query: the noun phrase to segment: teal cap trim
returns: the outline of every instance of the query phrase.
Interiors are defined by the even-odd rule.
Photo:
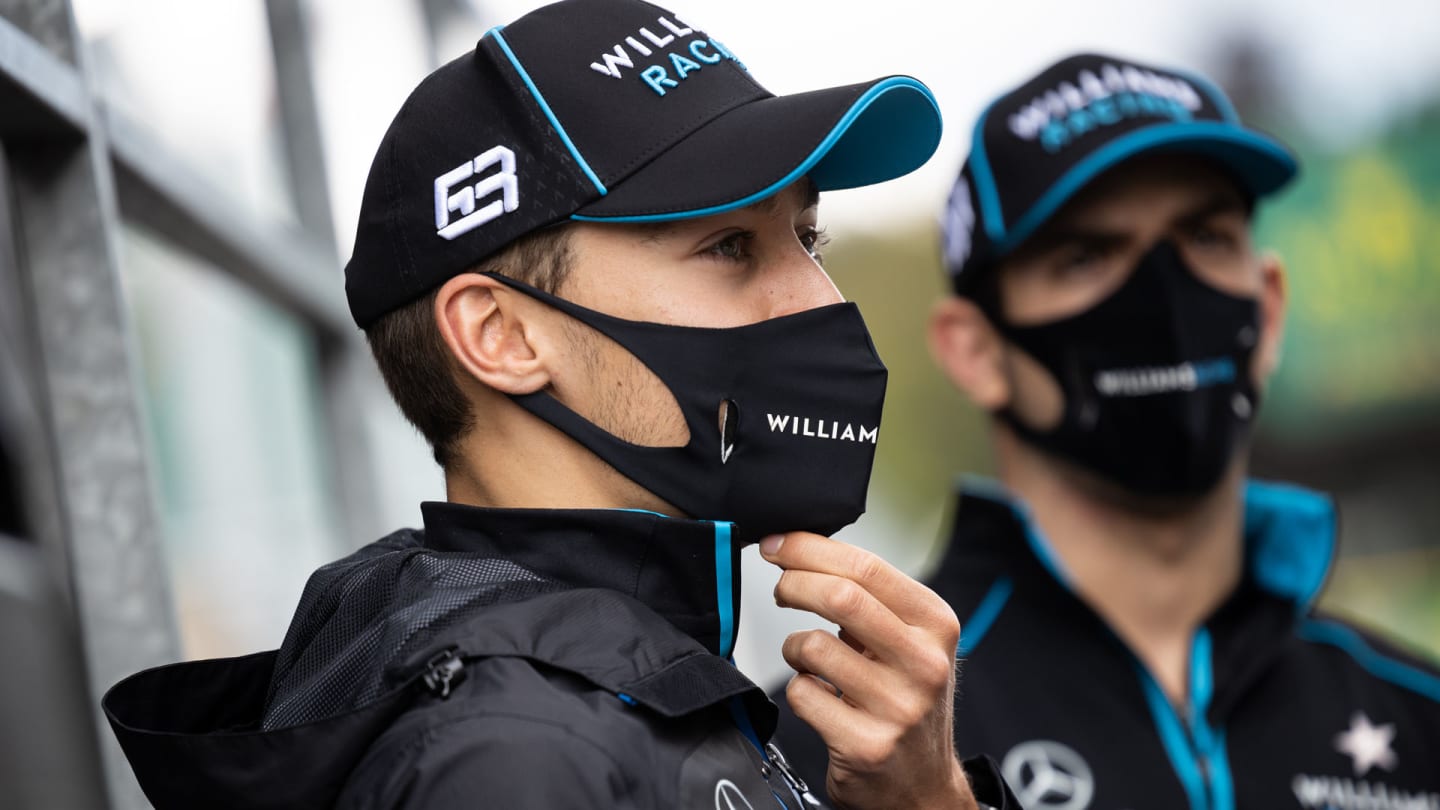
[[[1245,488],[1244,534],[1247,546],[1248,568],[1254,581],[1267,591],[1296,602],[1298,610],[1306,610],[1313,604],[1325,581],[1336,550],[1336,513],[1332,501],[1324,495],[1293,485],[1255,480],[1249,480]]]
[[[970,159],[971,172],[981,209],[981,220],[988,238],[993,243],[1003,238],[1005,230],[1003,209],[1000,203],[997,189],[985,146],[984,129],[993,109],[1000,99],[996,99],[989,104],[977,119],[972,132],[972,151]]]
[[[1370,646],[1361,635],[1352,629],[1336,622],[1319,620],[1310,620],[1300,625],[1297,632],[1301,639],[1337,647],[1349,655],[1363,669],[1373,676],[1397,685],[1419,694],[1433,701],[1440,702],[1440,676],[1382,654]]]
[[[919,167],[933,154],[939,143],[942,125],[938,104],[929,88],[914,78],[896,76],[881,80],[862,94],[814,150],[794,169],[781,179],[759,191],[732,202],[697,209],[659,214],[604,217],[573,214],[571,220],[612,223],[669,221],[703,217],[743,208],[774,196],[814,170],[813,179],[821,191],[841,189],[893,179]],[[896,150],[892,143],[897,131],[913,130],[933,123],[933,137],[911,144],[912,151]],[[882,98],[885,102],[868,117],[858,139],[848,141],[845,134]],[[870,171],[861,174],[862,169],[872,169],[882,159],[880,179],[870,179],[878,172]],[[840,152],[836,164],[826,165],[825,160],[832,150]]]
[[[961,637],[956,649],[956,657],[961,658],[973,653],[998,618],[1013,591],[1013,579],[1003,576],[992,585],[974,611],[962,624]]]
[[[526,86],[558,136],[569,151],[583,172],[602,196],[607,194],[607,189],[589,165],[560,122],[535,84],[502,35],[500,26],[488,30],[486,36],[492,36],[506,56]]]
[[[1225,120],[1237,126],[1241,125],[1240,117],[1232,102],[1219,86],[1201,74],[1182,69],[1168,69],[1168,72],[1185,79],[1198,87],[1207,94],[1208,98],[1219,111]]]
[[[1256,196],[1270,194],[1289,182],[1298,171],[1298,165],[1292,155],[1276,141],[1228,122],[1192,121],[1156,125],[1137,130],[1115,139],[1086,156],[1062,176],[1006,231],[1002,220],[995,229],[987,219],[986,227],[998,253],[1008,253],[1029,238],[1084,186],[1110,168],[1141,153],[1168,148],[1174,148],[1215,158],[1231,167]]]

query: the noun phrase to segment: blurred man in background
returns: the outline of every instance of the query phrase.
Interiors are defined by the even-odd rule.
[[[845,303],[817,261],[819,191],[887,181],[925,163],[939,142],[939,113],[929,90],[908,76],[778,98],[761,88],[724,46],[665,10],[636,0],[567,0],[527,14],[425,79],[398,113],[372,165],[347,278],[348,301],[398,404],[427,439],[446,474],[448,502],[424,504],[425,531],[402,530],[316,572],[279,652],[154,669],[119,684],[105,707],[145,790],[158,807],[807,807],[811,801],[768,740],[776,709],[733,665],[741,548],[758,541],[764,558],[786,570],[775,598],[838,623],[849,643],[827,633],[796,634],[782,652],[800,674],[789,692],[797,713],[819,731],[830,751],[829,791],[845,808],[1009,806],[992,765],[957,761],[951,732],[956,616],[941,598],[870,554],[823,538],[863,513],[886,377],[855,306]]]
[[[1279,362],[1287,279],[1278,257],[1258,253],[1251,239],[1255,206],[1292,179],[1298,167],[1286,147],[1242,125],[1225,95],[1204,78],[1106,56],[1082,55],[1063,60],[993,103],[975,126],[972,147],[943,217],[945,259],[955,294],[935,308],[928,335],[938,365],[970,400],[991,414],[1000,484],[972,482],[959,494],[952,539],[930,583],[962,616],[964,692],[956,707],[959,750],[1005,752],[1001,770],[1026,808],[1385,808],[1440,806],[1440,678],[1429,666],[1311,608],[1335,554],[1335,513],[1328,498],[1298,488],[1246,479],[1251,429],[1267,380]],[[803,775],[822,762],[803,728],[786,720],[781,735]]]

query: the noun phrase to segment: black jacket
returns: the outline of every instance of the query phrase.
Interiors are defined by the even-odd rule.
[[[775,725],[775,707],[730,663],[739,603],[738,552],[729,524],[671,519],[641,512],[485,510],[447,504],[425,504],[426,532],[400,531],[314,573],[281,650],[243,658],[172,665],[133,676],[110,690],[103,707],[147,795],[158,808],[447,807],[562,808],[803,808],[802,792],[764,745]],[[981,783],[998,781],[983,761],[972,765]]]
[[[962,694],[957,704],[956,731],[959,750],[1003,753],[1002,772],[1027,810],[1143,810],[1147,808],[1228,810],[1440,808],[1440,677],[1430,666],[1311,608],[1329,569],[1335,546],[1335,515],[1329,499],[1294,487],[1251,482],[1245,495],[1246,578],[1196,635],[1192,645],[1189,705],[1176,710],[1132,652],[1069,587],[1063,566],[1019,504],[994,487],[970,486],[959,498],[952,541],[929,584],[952,604],[962,621]],[[812,734],[784,716],[778,738],[803,777],[823,767]]]

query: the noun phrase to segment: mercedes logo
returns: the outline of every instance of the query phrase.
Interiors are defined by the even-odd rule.
[[[1009,751],[1002,764],[1002,772],[1022,806],[1028,810],[1086,810],[1093,798],[1094,782],[1091,770],[1082,757],[1072,749],[1058,742],[1037,740],[1019,744]]]
[[[715,810],[754,810],[754,808],[735,784],[727,779],[722,779],[717,782],[715,789]]]

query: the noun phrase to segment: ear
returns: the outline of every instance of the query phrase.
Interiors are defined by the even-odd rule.
[[[1282,353],[1283,331],[1288,293],[1288,287],[1284,265],[1279,255],[1269,251],[1260,257],[1261,288],[1259,299],[1259,340],[1252,368],[1258,384],[1262,389],[1279,365]]]
[[[932,357],[957,388],[964,393],[979,407],[989,412],[1008,406],[1011,396],[1010,385],[1004,371],[1003,347],[999,336],[987,318],[971,300],[957,296],[949,296],[935,305],[930,319],[927,336]]]
[[[536,322],[544,318],[531,300],[492,277],[475,273],[465,273],[452,278],[441,287],[436,297],[434,315],[440,333],[458,367],[479,383],[502,393],[519,395],[536,392],[550,383],[550,373],[543,360],[545,352],[536,348],[538,333],[543,331]]]

